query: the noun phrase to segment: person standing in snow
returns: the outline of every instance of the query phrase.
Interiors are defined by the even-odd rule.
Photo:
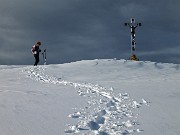
[[[35,45],[34,44],[31,50],[31,51],[35,58],[35,61],[34,66],[38,66],[37,65],[39,62],[39,54],[41,51],[42,50],[38,47],[41,46],[41,42],[38,41]]]

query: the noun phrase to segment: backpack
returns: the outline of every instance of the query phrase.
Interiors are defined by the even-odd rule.
[[[35,50],[35,45],[33,45],[31,49],[32,54],[34,54]]]

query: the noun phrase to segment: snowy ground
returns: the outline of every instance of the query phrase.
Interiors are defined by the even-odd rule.
[[[30,66],[0,66],[0,125],[0,135],[86,135],[169,135],[180,135],[180,130],[179,126],[180,122],[180,110],[179,106],[180,100],[180,65],[176,64],[145,62],[140,61],[138,62],[112,59],[110,60],[96,60],[82,61],[65,64],[40,66],[36,67]]]

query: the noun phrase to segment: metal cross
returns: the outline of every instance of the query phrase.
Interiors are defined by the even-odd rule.
[[[138,60],[138,58],[136,56],[135,51],[136,53],[135,44],[136,46],[135,37],[135,29],[139,26],[141,26],[141,23],[137,23],[136,24],[135,19],[131,18],[131,22],[129,23],[125,23],[125,26],[129,26],[131,29],[131,58],[129,59],[134,60]]]

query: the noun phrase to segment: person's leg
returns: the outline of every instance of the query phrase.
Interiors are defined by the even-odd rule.
[[[39,62],[39,55],[34,55],[35,59],[35,63],[34,66],[38,66],[37,65]]]
[[[37,66],[37,60],[36,55],[34,55],[35,61],[34,66]]]

